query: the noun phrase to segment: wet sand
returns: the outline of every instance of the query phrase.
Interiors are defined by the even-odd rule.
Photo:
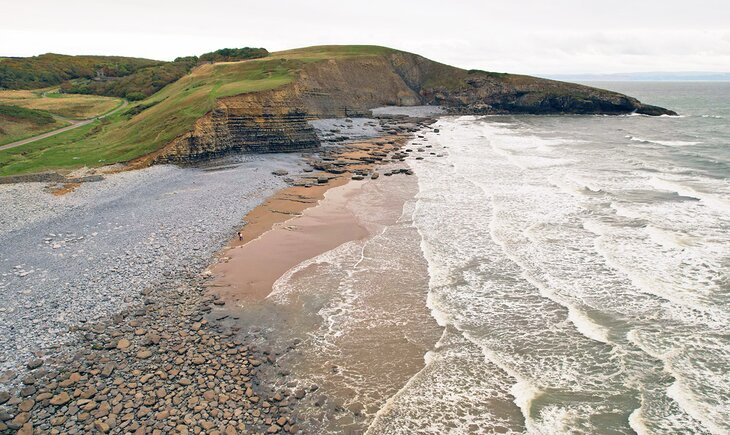
[[[287,271],[303,261],[328,251],[348,241],[359,240],[368,236],[368,231],[348,209],[346,205],[362,181],[351,182],[351,173],[337,175],[313,172],[312,179],[324,176],[331,177],[327,184],[315,184],[310,187],[294,186],[282,189],[248,214],[245,218],[246,225],[240,230],[244,240],[235,238],[219,256],[220,261],[209,269],[215,278],[209,286],[212,292],[228,303],[239,305],[264,299],[271,292],[274,282]],[[398,149],[405,141],[405,137],[395,136],[376,139],[349,144],[347,150],[338,155],[339,160],[355,162]],[[348,171],[373,171],[374,163],[363,162],[348,165]],[[328,201],[322,202],[326,195]]]
[[[273,228],[250,242],[233,247],[225,254],[231,259],[215,266],[212,271],[218,277],[213,283],[214,290],[224,301],[231,301],[237,304],[247,301],[264,299],[269,294],[275,281],[288,270],[305,260],[330,250],[348,241],[361,239],[368,235],[366,229],[359,224],[355,216],[347,210],[346,204],[356,189],[357,181],[325,192],[327,199],[318,206],[307,209],[300,216],[275,224]],[[286,192],[286,196],[297,198],[300,202],[278,198],[266,207],[275,207],[276,203],[295,204],[311,204],[316,200],[310,196]],[[271,222],[264,217],[271,214],[264,210],[256,214],[261,217],[251,227],[250,234]]]

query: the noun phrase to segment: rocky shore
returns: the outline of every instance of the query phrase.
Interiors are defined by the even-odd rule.
[[[76,328],[83,344],[81,350],[68,354],[61,354],[45,362],[43,358],[33,358],[26,363],[29,371],[22,375],[18,395],[1,392],[0,430],[21,433],[191,433],[259,433],[296,432],[297,428],[289,409],[298,393],[284,389],[270,396],[260,396],[255,379],[258,368],[266,357],[233,336],[235,332],[204,318],[221,303],[203,294],[200,278],[190,277],[188,284],[145,291],[141,306],[115,314],[111,319]]]

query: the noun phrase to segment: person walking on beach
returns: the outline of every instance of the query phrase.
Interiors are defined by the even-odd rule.
[[[237,235],[238,234],[239,241],[242,241],[243,240],[243,236],[241,232],[242,231],[238,231]]]

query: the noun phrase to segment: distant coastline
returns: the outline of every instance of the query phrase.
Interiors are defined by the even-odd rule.
[[[622,73],[596,74],[583,73],[565,74],[536,74],[536,76],[549,79],[564,81],[580,82],[617,81],[730,81],[730,72],[701,72],[695,71],[693,72],[644,72]]]

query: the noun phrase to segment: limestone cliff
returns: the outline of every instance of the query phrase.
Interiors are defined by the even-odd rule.
[[[625,114],[634,112],[647,115],[675,114],[667,109],[642,104],[636,99],[617,93],[585,86],[525,76],[464,70],[431,61],[418,55],[392,50],[387,54],[333,58],[304,63],[294,72],[295,78],[291,83],[272,90],[248,93],[220,99],[213,110],[197,121],[193,130],[177,138],[155,156],[155,161],[173,161],[188,160],[232,151],[255,152],[297,151],[316,148],[319,143],[314,131],[307,121],[315,118],[357,116],[367,116],[372,108],[389,105],[441,105],[451,112],[461,114]]]

